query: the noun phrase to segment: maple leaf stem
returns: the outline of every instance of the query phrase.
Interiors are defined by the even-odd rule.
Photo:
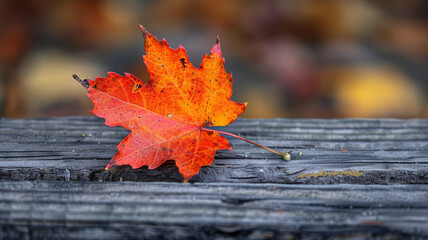
[[[255,145],[264,149],[280,156],[285,160],[288,161],[292,160],[291,159],[291,154],[292,150],[288,152],[280,152],[262,145],[247,139],[241,137],[237,135],[230,133],[217,130],[215,130],[203,128],[203,130],[215,132],[233,137],[247,142]]]

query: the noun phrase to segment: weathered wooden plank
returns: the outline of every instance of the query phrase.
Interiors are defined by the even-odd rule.
[[[428,185],[395,185],[391,186],[367,185],[311,185],[207,183],[184,184],[180,183],[165,183],[111,182],[98,183],[78,182],[2,181],[0,185],[0,239],[45,239],[49,238],[62,239],[160,239],[182,239],[186,238],[215,239],[235,238],[250,239],[326,238],[331,239],[343,237],[358,239],[368,238],[387,239],[406,238],[410,236],[428,237]]]
[[[299,183],[322,184],[336,183],[375,184],[428,183],[428,119],[405,120],[389,119],[334,119],[330,120],[316,119],[239,119],[231,125],[220,129],[235,133],[270,147],[283,151],[293,150],[293,160],[287,163],[274,155],[240,140],[229,138],[234,151],[218,151],[213,165],[202,168],[200,173],[190,180],[196,182],[242,182],[265,183]],[[70,172],[70,180],[95,181],[123,180],[144,181],[182,181],[173,162],[169,162],[155,170],[140,169],[132,170],[122,166],[116,173],[103,172],[103,168],[117,151],[116,146],[128,133],[124,128],[110,128],[102,124],[104,120],[94,117],[67,117],[63,118],[28,119],[0,119],[0,179],[25,180],[65,180]]]

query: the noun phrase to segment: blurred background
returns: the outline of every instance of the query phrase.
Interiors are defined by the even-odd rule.
[[[120,73],[129,72],[144,80],[148,81],[148,73],[142,59],[144,41],[139,27],[140,23],[159,39],[165,38],[174,49],[180,44],[185,47],[194,66],[199,66],[203,55],[209,53],[218,33],[221,40],[223,55],[226,60],[226,70],[234,75],[234,93],[232,99],[239,102],[249,102],[247,110],[242,116],[253,118],[290,117],[330,118],[341,117],[388,117],[411,118],[428,117],[428,0],[325,0],[253,1],[209,0],[205,1],[133,0],[114,1],[110,0],[70,0],[54,1],[18,0],[14,1],[0,1],[0,112],[2,117],[30,117],[76,115],[91,115],[92,104],[82,88],[72,77],[73,72],[84,78],[106,77],[108,71]]]

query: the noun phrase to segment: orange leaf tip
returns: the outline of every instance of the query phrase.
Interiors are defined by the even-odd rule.
[[[219,55],[220,58],[222,58],[222,54],[220,44],[219,36],[217,34],[216,42],[212,48],[210,52],[213,54]]]
[[[140,24],[139,26],[140,26],[141,31],[142,31],[144,36],[150,34],[146,28]]]

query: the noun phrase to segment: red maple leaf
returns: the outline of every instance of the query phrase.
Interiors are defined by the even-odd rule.
[[[227,149],[232,149],[227,139],[218,134],[222,133],[240,138],[235,135],[204,128],[210,126],[224,126],[234,121],[245,109],[247,104],[236,103],[230,100],[232,93],[232,75],[226,72],[218,38],[209,55],[205,55],[199,68],[195,68],[189,61],[185,50],[181,45],[175,50],[171,48],[165,40],[159,41],[145,29],[141,26],[145,40],[145,46],[146,54],[143,58],[150,75],[150,80],[147,84],[130,74],[120,75],[109,72],[106,78],[97,77],[94,81],[80,80],[76,75],[75,77],[88,91],[88,95],[95,105],[92,113],[105,119],[105,124],[109,126],[121,126],[132,131],[118,146],[119,151],[111,160],[106,169],[114,165],[129,165],[135,169],[146,165],[150,169],[157,168],[166,161],[173,159],[186,181],[199,172],[200,168],[213,162],[216,150]]]

